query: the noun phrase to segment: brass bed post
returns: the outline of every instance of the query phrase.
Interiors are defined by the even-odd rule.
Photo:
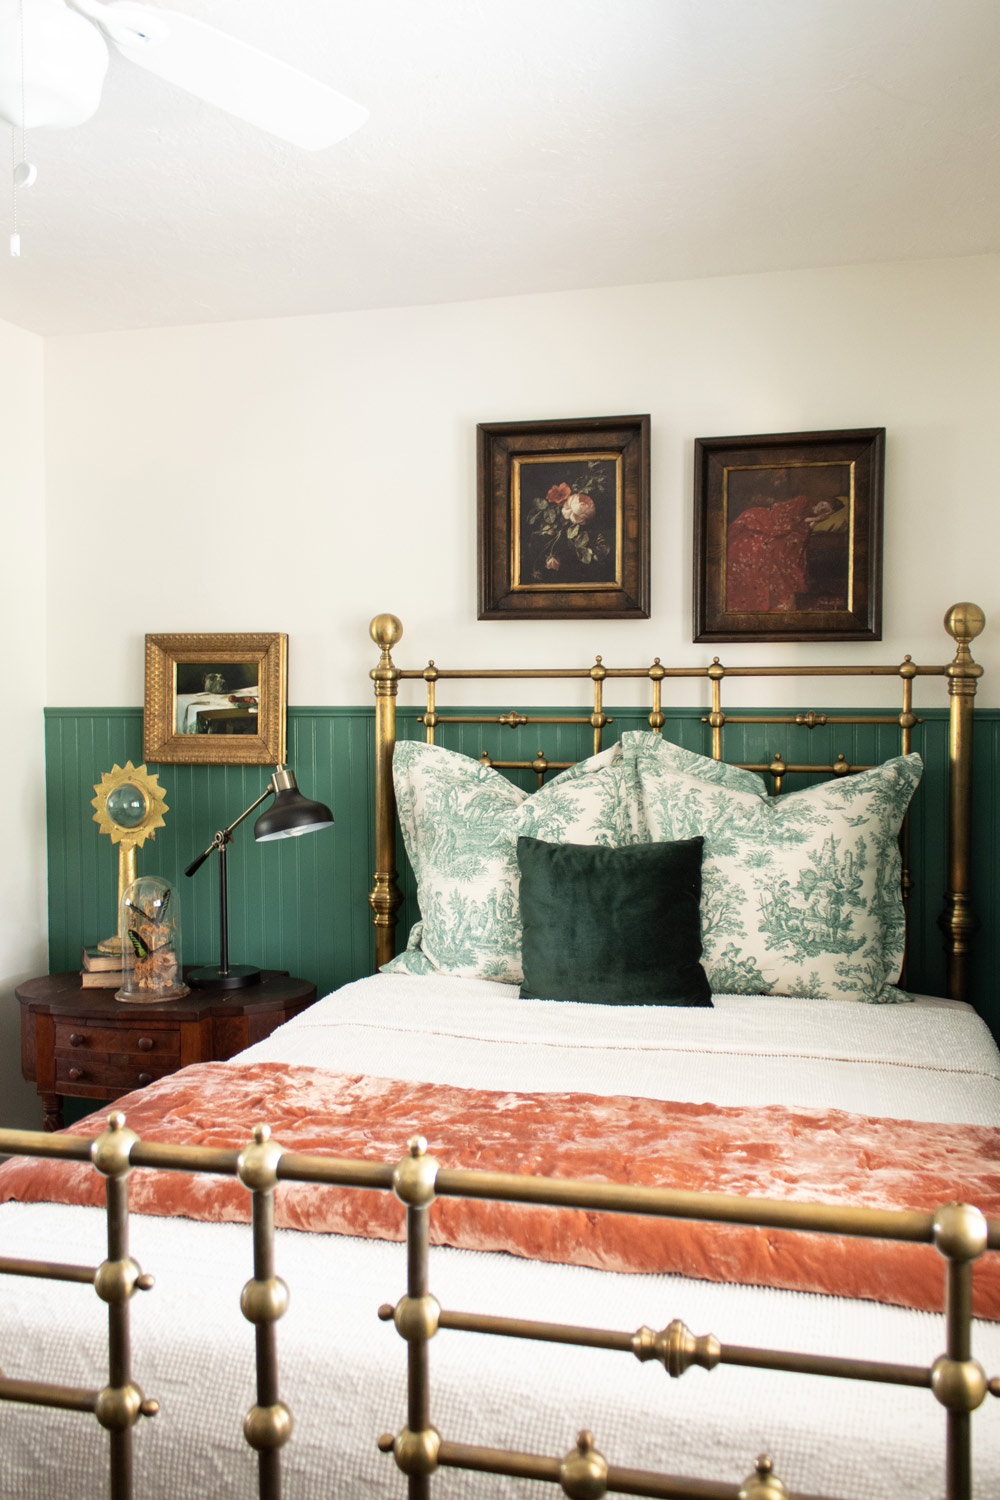
[[[407,1475],[409,1500],[429,1500],[431,1476],[438,1467],[442,1439],[430,1420],[430,1399],[428,1343],[439,1327],[440,1305],[430,1292],[428,1283],[429,1209],[435,1197],[439,1162],[427,1153],[427,1138],[417,1135],[408,1140],[408,1154],[394,1167],[392,1185],[396,1196],[406,1209],[407,1293],[396,1306],[382,1304],[377,1315],[384,1321],[393,1320],[400,1336],[407,1341],[407,1424],[398,1434],[384,1433],[377,1442],[381,1451],[393,1454],[398,1468]]]
[[[603,666],[601,656],[597,656],[595,664],[590,670],[590,676],[593,682],[593,712],[589,719],[593,730],[593,755],[601,753],[604,728],[609,721],[603,710],[603,684],[608,672]]]
[[[990,1386],[984,1369],[972,1356],[972,1265],[988,1246],[990,1223],[977,1208],[965,1203],[949,1203],[938,1209],[933,1222],[933,1241],[945,1260],[945,1316],[946,1350],[934,1363],[931,1374],[931,1390],[946,1412],[946,1446],[945,1471],[947,1500],[970,1500],[972,1489],[971,1413],[983,1404]]]
[[[726,722],[721,703],[721,683],[726,671],[716,656],[707,671],[707,675],[711,683],[711,710],[707,720],[711,729],[712,739],[711,757],[716,760],[722,760],[722,746],[721,731]]]
[[[108,1116],[107,1128],[91,1145],[91,1159],[95,1168],[105,1177],[108,1257],[96,1271],[94,1288],[108,1307],[109,1384],[98,1394],[95,1410],[99,1423],[110,1433],[110,1500],[131,1500],[133,1493],[133,1454],[132,1429],[141,1416],[156,1415],[159,1403],[147,1400],[133,1380],[131,1370],[130,1299],[136,1289],[149,1289],[153,1278],[143,1275],[129,1253],[129,1193],[127,1179],[131,1172],[130,1151],[139,1138],[126,1125],[125,1116],[118,1110]]]
[[[968,999],[969,963],[972,936],[979,922],[972,909],[971,884],[971,816],[973,711],[978,679],[984,670],[971,656],[970,643],[985,628],[985,613],[974,603],[962,602],[949,609],[944,620],[945,628],[958,644],[955,656],[946,669],[950,702],[949,727],[949,799],[946,906],[940,919],[947,953],[947,991],[950,998],[962,1000]]]
[[[287,1284],[275,1274],[275,1240],[274,1194],[283,1148],[271,1139],[270,1127],[262,1122],[253,1127],[253,1141],[238,1155],[237,1175],[251,1193],[251,1214],[253,1249],[253,1276],[242,1289],[240,1305],[244,1317],[254,1325],[256,1356],[256,1401],[246,1414],[243,1426],[244,1438],[258,1456],[258,1489],[260,1500],[281,1500],[280,1450],[292,1435],[293,1414],[279,1396],[276,1325],[287,1309],[289,1296]]]
[[[392,763],[396,732],[396,701],[400,673],[392,662],[391,649],[401,638],[404,629],[398,618],[384,612],[371,620],[370,635],[381,650],[379,664],[369,673],[375,685],[375,883],[369,898],[374,913],[376,969],[394,957],[396,911],[401,902],[395,863],[395,803],[392,772]]]

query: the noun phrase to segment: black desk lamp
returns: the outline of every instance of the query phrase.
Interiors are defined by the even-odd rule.
[[[211,854],[217,851],[219,856],[220,926],[220,965],[195,968],[185,975],[188,984],[224,988],[240,988],[260,981],[261,970],[251,965],[230,965],[228,950],[228,901],[227,846],[232,840],[233,830],[270,795],[274,795],[274,804],[255,821],[254,832],[255,841],[266,841],[299,835],[332,826],[335,817],[326,805],[305,798],[298,789],[294,775],[286,766],[278,765],[265,792],[226,828],[216,833],[211,844],[185,869],[185,875],[193,876]]]

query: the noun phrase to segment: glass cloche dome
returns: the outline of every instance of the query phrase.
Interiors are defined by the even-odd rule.
[[[174,887],[167,881],[151,874],[134,880],[123,893],[120,912],[123,978],[122,986],[116,993],[116,1000],[137,1003],[150,1003],[176,999],[188,994],[188,986],[183,982],[180,910]]]

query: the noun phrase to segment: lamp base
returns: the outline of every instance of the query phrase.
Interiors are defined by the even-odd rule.
[[[185,979],[191,986],[224,989],[240,988],[261,982],[261,969],[247,965],[231,965],[224,971],[218,966],[209,966],[197,967],[185,972]]]

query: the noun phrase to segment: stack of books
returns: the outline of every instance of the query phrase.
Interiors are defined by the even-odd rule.
[[[121,955],[100,952],[97,946],[84,946],[82,958],[81,987],[120,988],[124,980]]]

